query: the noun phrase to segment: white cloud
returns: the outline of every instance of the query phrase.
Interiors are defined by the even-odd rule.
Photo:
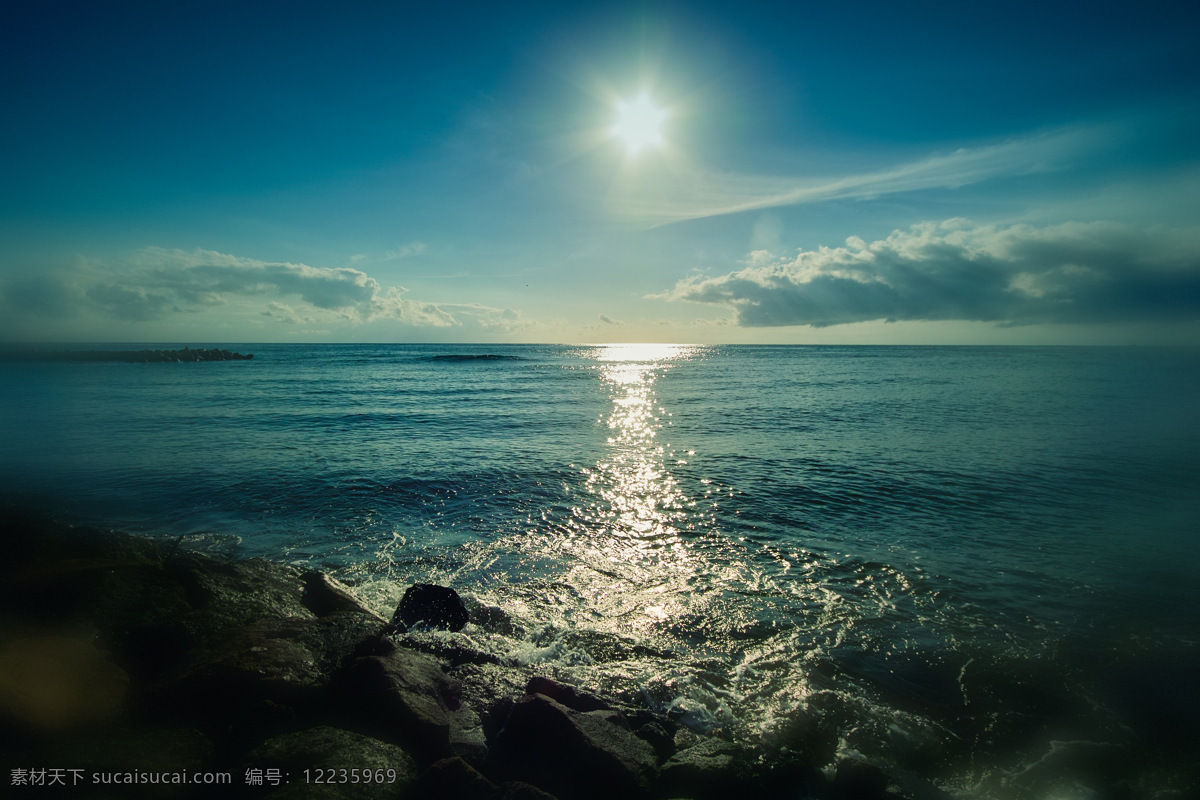
[[[531,324],[519,312],[473,304],[447,304],[411,299],[403,287],[384,287],[368,273],[349,267],[322,268],[301,264],[261,261],[208,250],[189,251],[146,248],[120,267],[92,262],[52,275],[32,276],[0,282],[0,305],[13,315],[42,320],[87,315],[123,322],[152,322],[182,311],[219,314],[224,322],[234,318],[292,324],[336,324],[356,326],[383,321],[421,327],[477,326],[488,330],[513,331]]]
[[[760,250],[750,254],[743,268],[720,277],[687,277],[661,297],[732,307],[741,326],[754,327],[794,325],[825,326],[877,320],[964,320],[1016,325],[1040,323],[1092,323],[1200,319],[1200,229],[1141,229],[1114,223],[1070,223],[1048,227],[976,225],[964,219],[918,225],[871,243],[852,236],[844,246],[799,252],[794,258],[775,259]]]

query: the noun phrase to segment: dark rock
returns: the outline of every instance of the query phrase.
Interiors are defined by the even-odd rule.
[[[191,558],[177,568],[178,579],[184,584],[190,603],[197,611],[189,621],[190,626],[199,637],[222,634],[232,628],[267,620],[286,618],[313,619],[317,617],[304,603],[305,585],[300,571],[294,568],[257,559],[235,562],[222,562],[211,559]]]
[[[465,605],[455,590],[433,584],[415,584],[407,589],[392,618],[392,625],[401,632],[414,627],[448,629],[455,632],[461,630],[469,620],[469,614]]]
[[[643,724],[634,730],[636,736],[651,745],[660,763],[669,760],[676,752],[674,737],[661,722],[651,721]]]
[[[661,786],[668,794],[701,798],[722,797],[732,791],[735,773],[734,764],[738,749],[730,743],[716,738],[705,740],[676,754],[661,767]]]
[[[301,578],[304,588],[301,601],[316,617],[323,617],[336,613],[349,611],[356,613],[377,616],[364,605],[345,585],[321,572],[311,571],[302,574]],[[383,617],[378,617],[381,624],[387,624]]]
[[[831,800],[883,800],[887,797],[888,777],[882,770],[871,764],[862,761],[846,759],[837,764],[836,774],[830,787]]]
[[[398,647],[392,653],[357,658],[335,677],[331,688],[338,707],[360,725],[388,740],[394,740],[422,758],[431,759],[446,755],[449,749],[452,711],[459,707],[458,687],[443,671],[438,662],[426,655]]]
[[[525,781],[558,796],[586,800],[614,797],[644,797],[656,777],[656,760],[652,747],[629,731],[618,713],[611,711],[580,712],[567,707],[544,695],[536,694],[517,700],[492,744],[488,760],[489,773],[503,780]]]
[[[468,609],[472,621],[481,629],[488,632],[511,638],[520,638],[523,632],[521,628],[513,622],[511,616],[500,607],[483,605],[472,598],[465,598],[464,602]]]
[[[181,668],[158,683],[150,696],[153,707],[161,711],[186,713],[211,725],[224,725],[261,699],[284,707],[307,708],[316,704],[326,680],[317,656],[303,641],[312,620],[292,618],[258,621],[229,631],[225,637],[206,641],[193,650]]]
[[[4,360],[90,362],[111,361],[137,363],[192,362],[213,361],[250,360],[254,354],[238,354],[225,349],[185,348],[181,350],[91,350],[67,351],[39,351],[35,350],[13,351],[5,351],[2,355]]]
[[[760,752],[717,738],[707,738],[686,749],[680,750],[662,766],[661,789],[669,795],[687,796],[696,800],[723,800],[730,797],[825,797],[826,780],[817,767],[802,754],[779,751],[766,758]]]
[[[524,688],[527,695],[542,694],[569,708],[577,711],[586,712],[601,710],[610,710],[614,707],[606,701],[594,695],[578,691],[574,688],[545,677],[533,677]]]
[[[439,761],[430,766],[420,777],[414,786],[410,797],[414,800],[496,800],[499,796],[499,788],[463,759],[458,757],[451,757]]]
[[[339,798],[364,798],[372,800],[395,797],[416,780],[418,769],[414,758],[398,746],[355,733],[326,726],[319,726],[274,737],[251,750],[245,763],[248,769],[278,769],[289,776],[290,783],[268,794],[270,800],[312,796],[316,778],[325,778],[324,772],[334,773],[336,782],[324,784],[324,796]],[[348,782],[340,782],[341,770],[357,770],[357,781],[351,773]],[[363,772],[371,772],[367,779],[363,779]]]
[[[474,766],[483,767],[488,754],[487,739],[480,716],[467,706],[462,705],[450,715],[449,750],[451,754],[462,757]]]

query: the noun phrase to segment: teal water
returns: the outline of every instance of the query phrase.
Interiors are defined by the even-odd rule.
[[[444,582],[507,615],[505,634],[477,626],[465,633],[480,650],[671,710],[691,726],[775,748],[816,729],[840,749],[936,778],[946,790],[965,796],[1048,797],[1167,796],[1190,780],[1197,698],[1200,564],[1200,353],[1193,350],[1078,348],[341,345],[228,345],[255,360],[200,364],[0,363],[0,489],[68,519],[183,539],[194,548],[308,564],[331,570],[385,612],[413,580]]]

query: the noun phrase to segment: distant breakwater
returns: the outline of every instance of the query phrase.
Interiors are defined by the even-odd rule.
[[[226,349],[186,347],[180,350],[145,349],[141,350],[115,350],[11,351],[4,354],[4,360],[33,361],[102,362],[158,363],[177,362],[199,362],[249,360],[253,358],[253,354],[240,354]]]

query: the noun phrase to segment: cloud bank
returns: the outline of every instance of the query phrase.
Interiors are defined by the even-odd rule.
[[[188,312],[287,324],[333,322],[354,326],[385,320],[421,327],[450,327],[467,323],[491,330],[515,330],[527,322],[518,312],[473,304],[450,305],[411,299],[403,287],[385,287],[367,273],[350,267],[322,268],[299,264],[260,261],[207,250],[186,251],[147,248],[119,267],[86,264],[53,273],[20,277],[0,282],[0,307],[15,316],[62,320],[86,314],[123,322],[153,322]]]
[[[656,296],[733,308],[738,324],[748,327],[804,325],[818,327],[870,321],[979,321],[1010,325],[1046,323],[1105,323],[1200,319],[1200,229],[1139,229],[1114,223],[1071,223],[1049,227],[977,225],[958,219],[918,225],[871,243],[852,236],[844,246],[800,252],[794,259],[778,259],[763,251],[752,252],[744,268],[720,277],[692,277],[679,281],[670,292]]]

